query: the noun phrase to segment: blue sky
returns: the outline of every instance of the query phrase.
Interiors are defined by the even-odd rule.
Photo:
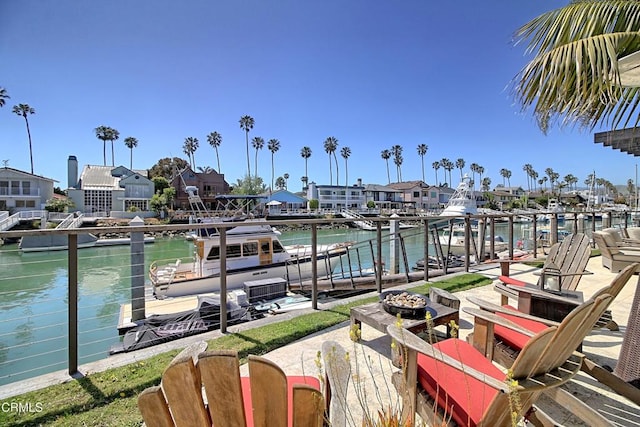
[[[523,165],[529,162],[542,177],[549,166],[562,177],[570,173],[578,177],[581,184],[590,172],[619,185],[635,178],[636,158],[593,143],[593,133],[574,128],[552,129],[546,136],[539,131],[530,112],[522,114],[509,93],[509,82],[527,62],[523,46],[513,46],[511,36],[519,26],[547,10],[563,6],[567,1],[443,1],[408,0],[399,2],[375,0],[183,1],[155,0],[123,1],[24,0],[0,2],[0,84],[12,97],[0,111],[0,160],[8,160],[9,167],[30,171],[25,121],[11,112],[13,104],[27,103],[37,110],[30,118],[35,173],[58,180],[62,189],[67,187],[66,159],[75,154],[80,164],[103,164],[102,142],[95,137],[94,128],[104,124],[120,131],[120,140],[115,142],[115,163],[129,166],[129,152],[122,139],[131,135],[140,141],[133,153],[133,168],[148,169],[161,157],[185,157],[182,148],[185,137],[198,137],[201,146],[195,154],[196,166],[216,167],[215,152],[206,141],[206,135],[215,130],[224,137],[220,150],[221,171],[231,184],[246,174],[245,134],[239,127],[240,116],[251,115],[256,123],[250,137],[277,138],[282,146],[275,156],[275,177],[289,173],[289,190],[298,191],[305,171],[300,149],[307,145],[313,150],[308,165],[310,181],[329,184],[329,158],[322,145],[329,135],[338,138],[338,149],[349,146],[348,182],[387,184],[386,165],[379,152],[396,144],[403,146],[402,179],[422,179],[421,160],[415,148],[424,142],[429,148],[424,159],[427,184],[436,181],[432,162],[445,158],[482,165],[493,186],[502,183],[501,168],[512,170],[511,184],[527,187]],[[271,154],[265,146],[258,156],[258,171],[268,185],[271,181]],[[345,183],[345,160],[338,154],[340,185]],[[254,173],[255,151],[250,147],[251,169]],[[397,181],[394,165],[390,161],[391,181]],[[458,184],[459,171],[453,171],[453,186]],[[439,181],[445,180],[440,168]]]

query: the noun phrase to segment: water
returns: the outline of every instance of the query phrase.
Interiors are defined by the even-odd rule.
[[[31,253],[20,253],[16,245],[4,245],[0,250],[0,385],[67,368],[68,364],[67,335],[68,328],[67,297],[67,255],[66,251]],[[108,357],[109,348],[120,339],[116,328],[121,304],[130,302],[130,284],[131,274],[129,246],[113,246],[82,249],[78,251],[79,333],[79,365]],[[350,253],[351,269],[356,270],[359,266],[371,268],[376,250],[376,232],[353,229],[318,229],[318,244],[349,241],[358,242]],[[193,250],[192,243],[178,237],[170,239],[156,239],[156,243],[145,245],[145,272],[153,260],[162,263],[190,256]],[[424,256],[424,231],[420,228],[402,230],[409,268]],[[281,239],[284,244],[309,244],[311,239],[310,231],[282,232]],[[387,260],[389,252],[388,231],[383,229],[383,259]],[[507,239],[507,224],[496,224],[496,233]],[[514,239],[522,238],[522,226],[516,224]],[[340,265],[336,269],[348,272],[349,265]],[[401,259],[399,271],[406,271]],[[435,254],[432,247],[429,254]]]

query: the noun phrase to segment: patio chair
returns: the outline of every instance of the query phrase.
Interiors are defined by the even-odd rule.
[[[560,324],[556,322],[540,318],[523,313],[510,306],[499,306],[475,297],[469,297],[469,301],[478,306],[482,310],[465,309],[465,311],[474,315],[475,331],[466,338],[474,347],[488,358],[495,361],[503,366],[509,367],[514,361],[517,356],[526,346],[532,334]],[[619,394],[626,397],[635,403],[640,405],[640,389],[635,388],[596,363],[587,357],[584,357],[581,369],[585,372],[611,388]],[[609,306],[632,277],[640,268],[640,262],[628,266],[624,269],[613,279],[609,285],[596,292],[589,301],[596,300],[605,296],[609,298],[607,303],[599,306],[600,316],[596,321],[590,324],[591,328],[607,326],[602,320],[604,314]],[[519,331],[496,324],[488,324],[483,318],[483,313],[496,315],[524,329]],[[586,337],[585,333],[580,335],[581,341]],[[578,305],[571,313],[582,306]]]
[[[630,264],[637,262],[640,262],[640,247],[634,247],[626,246],[622,247],[617,244],[613,233],[606,231],[597,231],[593,233],[593,238],[597,246],[601,253],[602,265],[607,268],[612,272],[617,273]]]
[[[441,425],[450,419],[459,425],[510,426],[524,418],[551,421],[542,411],[532,411],[533,406],[542,393],[558,387],[573,378],[581,368],[582,355],[574,351],[603,310],[602,306],[607,304],[611,297],[603,295],[580,306],[569,314],[560,325],[545,328],[531,337],[512,365],[509,376],[480,351],[464,340],[452,338],[431,345],[408,331],[396,325],[391,325],[386,329],[403,353],[402,370],[393,374],[393,383],[403,398],[403,415],[414,425],[416,411],[426,423]],[[519,326],[491,313],[484,312],[485,324],[476,324],[475,333],[483,335],[484,331],[492,329],[493,322],[524,332]],[[519,411],[514,411],[514,402],[519,402]],[[598,416],[591,414],[590,422]]]
[[[591,249],[589,239],[585,234],[578,233],[568,235],[560,242],[553,245],[550,249],[544,264],[540,272],[540,276],[537,285],[542,289],[549,277],[554,277],[558,284],[558,289],[574,291],[577,287],[582,275],[591,273],[585,270],[591,253]],[[501,300],[501,304],[507,304],[509,298],[513,299],[517,299],[517,293],[507,285],[523,286],[527,283],[507,275],[502,275],[497,279],[501,282],[494,285],[494,289],[502,295]]]
[[[147,388],[139,395],[138,405],[146,426],[212,426],[238,427],[253,426],[322,426],[325,411],[324,400],[318,379],[310,376],[288,376],[273,362],[257,356],[249,356],[249,377],[240,377],[238,354],[234,351],[211,351],[201,352],[202,347],[188,347],[172,361],[163,373],[161,385]],[[203,399],[203,389],[207,400]]]

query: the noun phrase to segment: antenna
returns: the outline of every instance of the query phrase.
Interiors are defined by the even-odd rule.
[[[4,159],[6,160],[2,160],[3,166],[3,167],[7,168],[5,167],[8,167],[8,164],[10,159]]]

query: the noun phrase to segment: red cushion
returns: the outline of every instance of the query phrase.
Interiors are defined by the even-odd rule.
[[[494,325],[494,335],[497,341],[501,341],[513,349],[517,350],[521,350],[528,341],[530,337],[505,327],[498,325]],[[543,323],[503,313],[495,313],[499,316],[511,321],[528,330],[537,333],[549,327]],[[502,307],[517,311],[517,309],[508,305]]]
[[[451,415],[457,424],[463,426],[475,426],[480,420],[486,409],[498,392],[484,383],[467,375],[462,371],[455,369],[422,354],[418,354],[418,379],[420,384],[438,403],[440,407],[445,408],[446,413]],[[461,339],[448,339],[434,345],[437,350],[463,363],[500,381],[505,381],[505,374],[471,345]]]
[[[310,376],[287,376],[288,425],[292,427],[293,417],[293,406],[292,402],[293,396],[293,386],[296,384],[304,384],[316,388],[317,390],[321,390],[320,382],[318,378]],[[241,381],[244,403],[244,408],[248,427],[252,427],[254,424],[253,419],[250,377],[241,377]]]
[[[525,286],[526,284],[527,283],[516,279],[509,276],[499,276],[499,280],[505,284],[508,285]]]

